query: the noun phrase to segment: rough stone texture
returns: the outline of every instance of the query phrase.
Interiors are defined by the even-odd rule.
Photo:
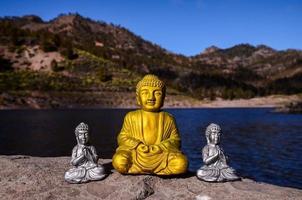
[[[180,199],[184,200],[189,199],[203,200],[226,199],[234,200],[239,199],[259,199],[264,200],[268,199],[277,200],[287,200],[302,199],[302,190],[271,185],[262,183],[258,183],[248,179],[244,179],[238,182],[216,183],[208,183],[200,181],[193,175],[188,175],[181,177],[164,178],[162,177],[142,175],[138,176],[122,175],[112,170],[111,160],[103,160],[101,161],[108,170],[109,175],[104,180],[85,184],[69,184],[64,181],[64,173],[69,167],[70,158],[66,157],[58,157],[46,158],[22,156],[0,156],[0,199],[6,200],[11,199],[18,200],[49,199],[112,199],[116,200],[121,199],[125,200],[130,199],[144,199],[155,200]]]

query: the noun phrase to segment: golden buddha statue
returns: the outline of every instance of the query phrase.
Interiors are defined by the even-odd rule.
[[[146,174],[169,175],[185,173],[188,165],[187,159],[184,154],[180,151],[180,138],[175,121],[172,115],[166,112],[160,110],[163,105],[165,96],[165,85],[163,81],[159,80],[157,76],[153,75],[147,75],[136,85],[136,96],[137,102],[141,109],[129,112],[126,116],[120,133],[118,137],[118,147],[112,161],[113,167],[119,172],[125,174]]]

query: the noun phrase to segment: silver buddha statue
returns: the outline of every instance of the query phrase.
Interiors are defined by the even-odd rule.
[[[235,170],[230,167],[227,165],[227,161],[222,149],[218,146],[218,145],[220,141],[221,129],[219,125],[211,123],[207,128],[205,133],[207,141],[207,145],[203,148],[202,153],[203,160],[204,164],[201,168],[197,170],[197,177],[201,180],[209,182],[218,182],[233,181],[241,179],[235,174]]]
[[[71,164],[73,167],[66,172],[64,177],[67,182],[72,183],[82,183],[90,181],[101,180],[106,176],[104,168],[102,165],[98,164],[98,156],[95,147],[89,144],[89,130],[88,125],[82,122],[76,127],[75,132],[76,137],[77,141],[77,145],[73,148],[72,153]]]

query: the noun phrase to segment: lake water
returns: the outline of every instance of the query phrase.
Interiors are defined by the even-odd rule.
[[[189,159],[189,171],[195,171],[202,165],[201,150],[206,143],[204,132],[207,125],[212,122],[220,124],[223,132],[220,145],[224,150],[229,159],[229,165],[236,169],[239,175],[259,181],[283,186],[294,187],[302,189],[302,115],[274,113],[270,109],[260,108],[230,108],[221,109],[167,109],[175,116],[182,139],[182,149]],[[76,143],[74,132],[75,127],[82,121],[88,123],[91,128],[91,141],[96,147],[101,158],[111,158],[116,148],[116,138],[121,128],[124,116],[130,110],[120,109],[99,109],[95,110],[0,110],[0,154],[5,155],[21,154],[35,156],[70,156],[72,148]]]

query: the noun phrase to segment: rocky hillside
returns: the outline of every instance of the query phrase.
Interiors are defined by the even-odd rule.
[[[302,92],[302,51],[292,50],[278,51],[264,45],[254,46],[247,44],[242,44],[226,49],[222,49],[212,46],[196,56],[188,57],[170,52],[157,45],[143,39],[123,27],[83,17],[77,14],[65,14],[46,22],[37,16],[9,17],[0,18],[0,91],[14,95],[23,91],[45,92],[49,91],[80,92],[86,91],[93,92],[128,92],[133,90],[138,79],[147,73],[155,73],[168,83],[168,92],[172,94],[188,96],[198,99],[214,99],[218,97],[226,99],[245,98],[275,94],[294,94]]]

